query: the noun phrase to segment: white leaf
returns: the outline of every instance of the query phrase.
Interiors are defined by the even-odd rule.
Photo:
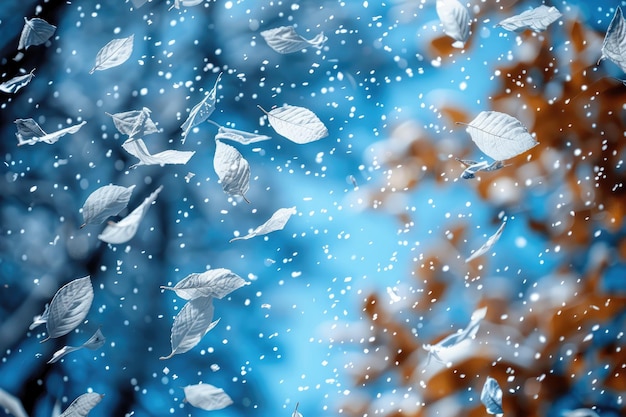
[[[89,73],[92,74],[97,70],[99,71],[108,69],[122,64],[130,58],[133,50],[134,34],[126,38],[114,39],[101,48],[96,57],[95,64]]]
[[[75,399],[68,407],[59,417],[86,417],[89,413],[102,399],[105,395],[93,392],[89,393],[83,394]]]
[[[100,224],[109,217],[117,215],[127,206],[135,186],[125,187],[114,185],[107,185],[97,189],[88,196],[82,208],[82,214],[84,219],[84,223],[81,227],[87,224]]]
[[[17,119],[15,121],[18,131],[16,135],[18,139],[18,146],[27,145],[32,145],[41,142],[49,144],[55,144],[59,139],[67,134],[73,134],[79,131],[82,126],[86,124],[86,121],[68,127],[48,134],[44,132],[38,124],[32,119]]]
[[[204,97],[202,101],[194,106],[190,112],[188,117],[185,122],[181,126],[182,131],[183,129],[182,138],[183,144],[192,128],[207,120],[210,115],[212,114],[215,109],[216,99],[216,91],[222,74],[220,72],[213,87],[208,94]]]
[[[34,317],[33,322],[29,327],[29,330],[32,330],[42,324],[44,324],[47,322],[49,311],[49,304],[46,304],[44,311],[42,314]]]
[[[134,8],[137,9],[141,7],[149,1],[147,0],[131,0]]]
[[[18,47],[18,49],[26,49],[30,46],[40,45],[48,41],[52,36],[56,30],[56,26],[50,24],[44,20],[39,18],[34,18],[30,20],[24,17],[25,23],[20,36]]]
[[[10,94],[16,93],[19,90],[25,86],[30,83],[34,75],[35,68],[30,73],[23,75],[14,77],[0,84],[0,91]]]
[[[82,278],[76,279],[68,283],[58,290],[51,302],[48,311],[48,315],[46,324],[48,336],[43,342],[51,338],[56,338],[64,335],[72,331],[84,320],[88,313],[92,303],[94,295],[90,275]]]
[[[211,297],[200,297],[188,301],[176,316],[171,331],[171,340],[172,352],[168,355],[159,359],[170,359],[173,355],[184,353],[192,349],[199,343],[203,336],[211,330],[216,325],[218,321],[212,322],[214,310]]]
[[[522,31],[528,28],[536,32],[540,32],[546,30],[548,26],[561,17],[563,15],[554,7],[549,7],[541,4],[540,6],[530,10],[525,11],[518,15],[513,16],[503,20],[497,24],[507,30],[512,31]]]
[[[436,0],[436,10],[443,27],[445,34],[455,40],[452,46],[456,48],[463,48],[470,34],[470,16],[466,7],[457,0]]]
[[[272,127],[277,133],[294,142],[299,144],[303,144],[318,140],[328,136],[328,131],[326,127],[312,111],[302,107],[286,105],[273,109],[267,113],[263,108],[259,107],[268,117],[269,122]]]
[[[169,10],[173,8],[179,9],[181,5],[185,7],[190,7],[195,6],[200,4],[205,0],[175,0],[174,4]]]
[[[162,166],[168,164],[186,164],[195,153],[195,151],[189,151],[167,150],[154,154],[150,154],[146,147],[145,142],[141,139],[133,139],[131,138],[123,143],[122,146],[128,153],[139,159],[138,163],[131,166],[130,168],[135,168],[142,165],[160,165]]]
[[[482,389],[480,397],[481,402],[485,405],[487,413],[492,414],[503,414],[502,401],[503,393],[497,381],[491,377],[487,377]]]
[[[292,414],[292,417],[303,417],[301,413],[298,411],[299,401],[296,405]]]
[[[85,348],[92,350],[96,350],[103,346],[106,340],[99,328],[92,337],[81,345],[76,347],[72,346],[65,346],[59,350],[54,353],[52,358],[47,362],[49,364],[57,362],[60,359],[67,354],[80,349]]]
[[[127,135],[131,138],[138,137],[136,136],[142,137],[149,134],[157,133],[160,131],[150,117],[151,110],[145,107],[141,110],[136,110],[113,114],[105,113],[113,119],[114,124],[120,133]]]
[[[155,201],[163,186],[160,186],[136,208],[127,216],[117,223],[110,222],[109,224],[98,237],[102,241],[113,244],[120,244],[125,243],[132,239],[136,233],[139,225],[147,212],[151,204]]]
[[[276,28],[263,31],[260,33],[270,47],[275,51],[282,54],[287,54],[300,51],[308,47],[314,47],[318,49],[322,48],[327,39],[322,32],[317,35],[312,39],[308,40],[297,34],[293,26],[283,26]]]
[[[516,156],[527,151],[537,145],[538,143],[521,123],[519,120],[507,114],[494,111],[483,111],[473,120],[469,124],[466,130],[481,151],[495,160],[502,161]]]
[[[220,126],[217,133],[215,137],[216,140],[231,140],[246,145],[257,142],[272,139],[269,136],[251,133],[244,131],[239,130],[226,127]]]
[[[174,290],[179,297],[187,300],[202,297],[214,297],[220,299],[229,294],[233,291],[247,284],[246,281],[228,269],[219,268],[217,269],[209,270],[203,273],[193,273],[184,278],[173,287],[161,286],[162,289]]]
[[[20,399],[7,392],[0,388],[0,408],[5,410],[9,414],[13,415],[15,417],[28,417],[28,415],[24,409],[23,405]]]
[[[621,8],[618,5],[614,16],[611,21],[606,33],[601,50],[602,55],[601,56],[600,61],[605,58],[609,59],[621,68],[622,71],[626,72],[626,21],[623,16]]]
[[[482,255],[490,250],[495,244],[499,239],[501,235],[506,224],[506,221],[504,221],[493,235],[489,237],[487,241],[477,250],[468,257],[465,261],[466,263],[471,261]]]
[[[486,317],[487,307],[483,307],[474,311],[471,316],[470,323],[463,329],[446,337],[434,345],[427,344],[423,345],[424,349],[429,352],[429,361],[432,356],[439,361],[444,362],[439,358],[439,353],[455,346],[467,340],[473,339],[479,330],[480,322]]]
[[[210,411],[213,410],[220,410],[234,403],[232,400],[222,389],[209,384],[200,383],[195,385],[190,385],[183,388],[185,393],[185,400],[190,404],[195,407]]]
[[[217,140],[213,164],[223,189],[228,194],[234,196],[241,196],[247,201],[245,194],[249,190],[250,169],[248,161],[233,147]]]
[[[272,215],[270,219],[263,224],[259,226],[247,235],[231,239],[230,242],[238,240],[243,240],[252,238],[256,236],[267,234],[275,231],[282,230],[291,216],[297,212],[295,207],[290,208],[283,208],[279,209]]]

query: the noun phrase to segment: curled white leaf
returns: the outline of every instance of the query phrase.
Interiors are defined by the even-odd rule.
[[[234,196],[241,196],[247,201],[245,194],[249,190],[250,169],[248,161],[233,147],[217,140],[213,164],[223,189],[228,194]]]
[[[282,230],[291,216],[297,212],[295,207],[290,208],[283,208],[279,209],[272,215],[270,219],[261,225],[256,228],[250,233],[244,236],[235,237],[229,241],[231,242],[238,240],[244,240],[252,238],[260,235],[264,235],[275,231]]]
[[[24,17],[25,22],[19,40],[18,49],[26,49],[30,46],[40,45],[48,41],[52,36],[56,30],[56,26],[50,24],[43,19],[38,18],[28,19]]]
[[[497,381],[491,377],[487,377],[482,389],[480,397],[481,402],[483,403],[486,409],[487,413],[492,414],[503,414],[502,401],[503,393]]]
[[[169,355],[159,358],[163,360],[171,358],[174,354],[182,354],[194,348],[200,341],[204,335],[217,325],[219,320],[213,322],[214,308],[212,302],[212,297],[199,297],[188,301],[176,316],[171,331],[171,343],[172,351]]]
[[[499,22],[497,25],[509,31],[522,31],[526,29],[530,29],[536,32],[545,31],[549,25],[559,19],[562,15],[556,7],[549,7],[545,5],[541,5],[537,7],[523,12],[521,14],[510,17]]]
[[[0,388],[0,408],[4,409],[7,413],[12,415],[15,417],[28,417],[28,414],[26,412],[20,399]]]
[[[192,128],[207,120],[215,109],[217,88],[222,74],[220,73],[217,78],[213,87],[200,103],[196,104],[191,110],[188,117],[181,126],[181,128],[183,130],[182,137],[183,144]]]
[[[114,39],[101,48],[97,54],[94,67],[88,72],[92,74],[96,71],[100,71],[121,65],[129,59],[133,50],[134,34],[126,38]]]
[[[271,137],[269,136],[257,134],[239,130],[221,126],[219,126],[218,132],[215,137],[215,140],[230,140],[246,145],[257,142],[271,139]]]
[[[502,161],[516,156],[527,151],[537,145],[538,143],[522,124],[519,120],[507,114],[494,111],[482,111],[477,117],[468,124],[466,129],[475,143],[482,152],[493,159],[498,161]]]
[[[102,399],[105,395],[93,392],[89,393],[83,394],[75,399],[68,407],[59,417],[86,417],[89,413]]]
[[[59,350],[54,353],[52,358],[47,362],[49,364],[54,363],[61,359],[64,356],[72,352],[80,349],[85,348],[92,350],[96,350],[103,346],[106,340],[106,339],[99,328],[86,342],[79,346],[65,346]]]
[[[117,223],[109,223],[109,224],[98,237],[102,241],[112,244],[120,244],[125,243],[132,239],[136,233],[140,223],[146,214],[149,208],[163,188],[163,186],[160,186],[137,207],[127,216]]]
[[[322,31],[312,39],[308,40],[297,34],[293,26],[283,26],[277,28],[266,30],[261,32],[261,36],[265,39],[266,43],[275,51],[282,54],[287,54],[297,52],[309,47],[313,47],[319,49],[323,46],[327,39]]]
[[[46,323],[48,337],[41,342],[44,342],[51,338],[56,338],[64,335],[72,331],[84,320],[87,315],[92,303],[94,295],[90,275],[82,278],[76,279],[66,284],[57,291],[52,300],[48,309],[48,313]]]
[[[623,16],[622,11],[620,6],[618,6],[606,32],[602,47],[600,60],[607,58],[619,66],[622,71],[626,72],[626,21]]]
[[[44,324],[47,322],[49,311],[49,304],[46,304],[44,311],[41,315],[38,315],[33,318],[33,323],[29,326],[29,330],[32,330],[39,326],[39,325]]]
[[[259,105],[259,109],[267,115],[270,124],[277,133],[294,142],[300,144],[304,144],[318,140],[328,136],[328,131],[326,127],[316,115],[311,111],[303,107],[288,105],[273,109],[268,113]]]
[[[423,349],[429,352],[428,358],[429,362],[432,357],[433,358],[442,363],[444,362],[440,356],[441,353],[467,340],[473,339],[478,332],[481,321],[486,317],[487,307],[483,307],[474,311],[470,319],[470,323],[463,329],[446,337],[437,343],[435,344],[424,344]]]
[[[113,114],[105,113],[109,116],[112,117],[114,124],[120,133],[127,135],[131,138],[142,137],[149,134],[157,133],[160,131],[150,117],[151,111],[148,107],[143,107],[142,110],[135,110]]]
[[[68,127],[48,134],[42,130],[40,126],[32,119],[18,119],[14,122],[17,126],[17,131],[16,136],[18,140],[18,146],[27,145],[33,145],[40,142],[51,144],[56,143],[59,139],[67,134],[73,134],[79,131],[82,126],[86,124],[86,121]]]
[[[5,92],[3,93],[11,94],[15,93],[22,88],[31,82],[32,78],[34,77],[34,73],[35,69],[33,69],[30,73],[14,77],[0,84],[0,91]]]
[[[456,41],[451,45],[456,48],[463,48],[470,34],[470,16],[466,7],[457,0],[436,0],[436,10],[443,27],[445,34]]]
[[[195,153],[195,151],[189,151],[167,150],[154,154],[150,153],[142,139],[129,139],[122,144],[123,149],[140,160],[138,163],[131,166],[130,168],[135,168],[144,165],[161,165],[161,166],[169,164],[186,164]]]
[[[84,222],[81,228],[87,224],[99,224],[105,221],[108,217],[117,215],[127,206],[135,186],[124,187],[115,185],[106,185],[99,188],[90,194],[86,200],[81,210],[84,220]]]
[[[222,388],[218,388],[209,384],[200,383],[195,385],[189,385],[183,388],[185,395],[185,401],[195,407],[209,411],[222,409],[234,403],[232,399],[226,394]]]
[[[175,291],[178,296],[186,300],[202,297],[212,297],[220,299],[231,293],[233,291],[247,284],[247,282],[229,269],[219,268],[200,273],[193,273],[184,278],[173,287],[161,286],[161,288]]]
[[[506,221],[504,221],[493,235],[489,237],[487,241],[477,250],[468,257],[465,261],[467,263],[475,259],[489,251],[495,244],[499,239],[502,234],[504,228],[506,224]]]

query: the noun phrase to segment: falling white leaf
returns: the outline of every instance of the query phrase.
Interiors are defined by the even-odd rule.
[[[308,40],[297,34],[293,26],[283,26],[274,29],[266,30],[261,32],[261,35],[272,49],[277,52],[283,54],[287,54],[297,52],[309,47],[313,47],[319,49],[323,46],[327,39],[322,31],[312,39]]]
[[[141,7],[149,1],[147,0],[132,0],[133,7],[136,9],[140,8]]]
[[[243,240],[252,238],[261,235],[267,234],[275,231],[282,230],[291,216],[297,212],[295,206],[290,208],[283,208],[279,209],[272,215],[270,219],[263,224],[259,226],[250,233],[244,236],[234,238],[229,241],[231,242],[238,240]]]
[[[89,413],[102,399],[105,395],[93,392],[89,393],[83,394],[75,399],[68,407],[59,417],[86,417]]]
[[[51,338],[56,338],[64,335],[72,331],[84,320],[88,313],[92,303],[94,295],[90,276],[86,276],[72,281],[60,288],[54,296],[49,306],[46,324],[48,337],[41,342],[44,342]]]
[[[30,20],[25,17],[25,23],[20,36],[18,47],[18,49],[28,49],[29,46],[33,46],[40,45],[48,41],[52,36],[56,30],[56,26],[50,24],[44,20],[39,18],[34,18]]]
[[[494,161],[490,163],[487,161],[482,161],[462,160],[458,158],[454,158],[467,167],[463,172],[460,177],[464,179],[470,179],[475,177],[476,172],[481,171],[493,171],[501,169],[507,165],[502,161]]]
[[[96,350],[103,346],[106,340],[106,339],[99,328],[86,342],[79,346],[65,346],[59,350],[54,353],[52,358],[47,362],[49,364],[54,363],[61,359],[64,356],[72,352],[80,349],[85,348],[92,350]]]
[[[135,168],[144,165],[156,165],[177,164],[186,164],[195,153],[195,151],[189,151],[167,150],[154,154],[150,154],[146,147],[145,142],[141,139],[129,139],[122,144],[122,147],[130,154],[139,159],[138,163],[131,166],[130,168]]]
[[[132,239],[136,233],[139,225],[151,205],[156,199],[158,195],[164,186],[160,186],[136,208],[127,216],[117,223],[110,222],[109,224],[98,237],[102,241],[112,244],[120,244],[125,243]]]
[[[222,268],[210,270],[203,273],[193,273],[184,278],[173,287],[161,286],[161,288],[175,291],[178,296],[186,300],[202,297],[212,297],[220,299],[229,294],[233,291],[247,284],[246,281],[228,269]]]
[[[214,410],[220,410],[234,403],[232,400],[222,389],[209,384],[200,383],[195,385],[190,385],[183,388],[185,393],[185,401],[186,401],[193,406],[199,408],[209,411]]]
[[[602,55],[598,61],[607,58],[620,67],[622,71],[626,72],[626,21],[623,16],[622,11],[620,6],[618,6],[607,30],[601,50]]]
[[[96,70],[100,71],[121,65],[129,59],[133,50],[134,34],[126,38],[114,39],[101,48],[96,57],[95,64],[89,73],[93,74]]]
[[[530,10],[525,11],[518,15],[513,16],[503,20],[497,24],[507,30],[512,31],[522,31],[528,28],[536,32],[540,32],[546,30],[548,26],[561,17],[563,15],[554,7],[549,7],[545,5],[540,5],[540,6]]]
[[[217,324],[219,320],[212,322],[214,310],[212,302],[212,297],[200,297],[188,301],[176,316],[171,331],[171,340],[172,352],[168,355],[159,359],[170,359],[173,355],[184,353],[192,349],[199,343],[203,336],[207,333]]]
[[[493,235],[489,237],[487,241],[477,250],[468,257],[465,261],[466,263],[471,261],[477,258],[490,250],[495,244],[499,239],[502,234],[504,228],[506,224],[506,221],[504,221]]]
[[[463,329],[446,337],[434,345],[428,344],[423,345],[424,349],[429,352],[428,359],[429,361],[431,357],[443,363],[439,355],[443,351],[459,344],[464,341],[473,339],[479,330],[480,322],[486,317],[487,307],[483,307],[474,311],[471,316],[470,323]]]
[[[277,133],[294,142],[299,144],[303,144],[318,140],[328,136],[328,131],[326,127],[316,115],[311,111],[302,107],[287,105],[266,112],[262,107],[258,106],[268,117],[271,126]]]
[[[44,324],[47,322],[49,311],[49,304],[46,304],[44,311],[42,314],[34,317],[33,322],[29,327],[29,330],[32,330],[42,324]]]
[[[82,126],[86,124],[86,120],[80,123],[48,134],[44,132],[38,124],[34,120],[29,118],[30,119],[18,119],[14,122],[17,126],[17,131],[16,136],[18,140],[18,146],[27,145],[32,145],[41,142],[49,144],[55,144],[59,139],[67,134],[73,134],[79,131]]]
[[[485,405],[487,413],[492,414],[503,414],[502,401],[503,393],[497,381],[491,377],[487,377],[482,389],[480,397],[481,402]]]
[[[213,87],[200,103],[195,105],[190,112],[188,117],[185,122],[181,126],[182,131],[183,129],[182,138],[183,144],[192,128],[207,120],[215,109],[217,88],[222,74],[220,73],[217,78]]]
[[[299,401],[296,405],[292,414],[292,417],[303,417],[301,413],[298,411]]]
[[[457,0],[436,0],[436,11],[443,26],[444,32],[455,41],[452,46],[456,48],[463,48],[470,34],[470,16],[466,7]]]
[[[23,75],[14,77],[0,84],[0,91],[5,92],[3,93],[11,94],[15,93],[22,88],[31,82],[32,78],[34,77],[34,73],[35,69],[33,69],[30,73]]]
[[[115,185],[106,185],[99,188],[90,194],[86,200],[82,208],[82,213],[84,222],[81,228],[87,224],[99,224],[105,221],[108,217],[117,215],[127,206],[135,186],[124,187]]]
[[[143,109],[113,114],[105,113],[112,118],[115,126],[119,132],[132,138],[138,137],[142,137],[149,134],[158,133],[159,131],[155,123],[151,120],[150,115],[151,111],[149,108],[143,107]]]
[[[522,124],[519,120],[507,114],[494,111],[482,111],[478,116],[467,125],[467,131],[480,150],[494,160],[502,161],[516,156],[527,151],[537,145],[538,143]]]
[[[235,141],[244,145],[254,143],[271,139],[269,136],[251,133],[239,130],[221,126],[219,126],[218,132],[215,137],[216,140],[230,140]]]
[[[173,8],[179,9],[181,5],[185,7],[192,7],[200,4],[205,0],[174,0],[174,4],[171,6],[169,10]]]
[[[569,410],[563,411],[562,414],[563,417],[601,417],[594,410],[587,408],[578,408],[580,409]]]
[[[244,194],[249,190],[250,169],[248,161],[233,147],[217,140],[213,164],[223,189],[228,194],[234,196],[242,196],[248,202]]]
[[[15,417],[28,417],[28,415],[24,409],[23,405],[20,399],[0,388],[0,409],[4,409],[7,413],[12,415]]]

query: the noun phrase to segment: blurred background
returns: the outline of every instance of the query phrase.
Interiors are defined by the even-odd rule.
[[[0,269],[0,388],[21,400],[29,416],[48,417],[83,393],[93,391],[106,395],[90,416],[183,416],[210,413],[185,404],[182,387],[203,382],[223,388],[235,402],[214,416],[288,416],[296,407],[305,416],[485,416],[479,393],[487,376],[495,378],[502,388],[506,416],[546,416],[589,407],[602,416],[624,416],[626,299],[625,144],[626,77],[615,63],[600,59],[604,35],[620,1],[546,1],[563,15],[544,32],[508,32],[496,23],[543,3],[539,1],[469,1],[473,32],[464,49],[456,49],[444,33],[432,1],[208,0],[190,8],[172,1],[4,1],[0,11],[1,82],[34,70],[35,78],[17,93],[1,95]],[[214,303],[219,324],[192,350],[168,359],[172,321],[185,301],[159,287],[174,284],[190,273],[227,267],[251,283]],[[234,147],[251,163],[249,203],[224,193],[213,168],[216,126],[203,122],[181,143],[181,125],[222,73],[212,120],[221,125],[272,136],[272,140]],[[486,160],[462,126],[484,110],[498,110],[518,118],[541,143],[499,170],[460,180],[464,167],[454,158]],[[82,225],[80,209],[91,192],[106,184],[136,186],[128,206],[115,220],[122,218],[160,185],[164,187],[129,243],[109,246],[97,238],[105,225]],[[96,296],[85,322],[69,335],[42,343],[46,327],[28,328],[62,284],[90,274]],[[141,166],[120,147],[124,140],[107,114],[149,108],[161,132],[144,138],[151,153],[167,149],[196,151],[187,165]],[[273,132],[261,110],[285,104],[310,108],[328,127],[329,137],[299,146]],[[422,344],[433,344],[467,325],[473,310],[487,306],[487,313],[475,340],[456,350],[451,366],[429,361]],[[259,36],[263,30],[291,24],[307,40],[322,32],[329,38],[323,47],[281,56]],[[86,120],[81,130],[54,143],[17,146],[15,119],[34,118],[48,133]],[[131,58],[120,66],[89,74],[98,52],[108,41],[135,35]],[[16,50],[25,18],[39,17],[58,27],[46,44]],[[284,230],[248,240],[228,241],[258,226],[283,207],[297,207]],[[46,364],[56,349],[84,342],[99,328],[107,339],[101,350],[77,350],[55,364]],[[480,258],[464,262],[507,220],[498,244]]]

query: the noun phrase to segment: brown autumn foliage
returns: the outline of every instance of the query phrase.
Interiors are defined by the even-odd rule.
[[[465,265],[458,259],[467,227],[452,223],[449,243],[429,250],[414,266],[410,284],[420,289],[407,295],[408,316],[389,306],[384,295],[369,293],[363,304],[363,312],[370,325],[371,338],[361,365],[353,364],[354,387],[371,387],[386,381],[383,394],[393,396],[403,392],[405,400],[383,409],[373,397],[364,403],[346,405],[344,412],[354,416],[377,414],[389,417],[416,417],[442,415],[475,417],[487,415],[477,398],[487,375],[498,380],[504,392],[503,406],[506,416],[535,417],[548,415],[553,405],[567,397],[579,407],[614,408],[612,413],[626,415],[626,406],[615,400],[626,393],[626,350],[621,337],[597,340],[597,328],[621,328],[626,310],[626,293],[612,294],[604,282],[608,269],[626,260],[626,238],[624,234],[624,216],[626,171],[622,161],[626,154],[626,88],[620,81],[608,76],[604,68],[612,63],[596,65],[603,36],[577,21],[564,20],[564,32],[570,38],[566,48],[553,48],[552,32],[519,34],[535,53],[527,59],[500,68],[501,83],[488,108],[517,116],[536,136],[541,145],[510,161],[505,169],[481,174],[479,179],[466,181],[484,200],[505,209],[523,206],[525,201],[540,193],[548,205],[545,215],[529,215],[527,227],[566,253],[563,264],[541,280],[541,301],[530,305],[504,291],[479,292],[475,277],[488,262],[480,258]],[[397,127],[390,141],[402,138],[408,147],[391,146],[383,162],[391,168],[386,185],[371,193],[371,201],[384,202],[395,192],[413,193],[427,177],[444,186],[464,169],[452,158],[440,158],[450,150],[421,130],[405,124]],[[435,343],[453,331],[449,329],[427,339],[416,337],[414,322],[436,320],[437,304],[444,298],[455,300],[450,277],[465,282],[470,295],[477,295],[476,306],[489,309],[473,346],[451,366],[429,364],[423,343]],[[441,116],[455,122],[469,122],[472,117],[462,108],[450,106],[440,109]],[[432,52],[441,57],[453,54],[449,39],[439,38],[432,42]],[[508,197],[494,200],[494,188],[515,187]],[[395,214],[403,225],[413,220],[406,213]],[[470,143],[457,156],[466,157],[474,145]],[[443,265],[453,265],[456,272],[444,272]],[[598,243],[598,231],[602,231],[603,241]],[[598,398],[607,398],[604,404],[597,404]]]

